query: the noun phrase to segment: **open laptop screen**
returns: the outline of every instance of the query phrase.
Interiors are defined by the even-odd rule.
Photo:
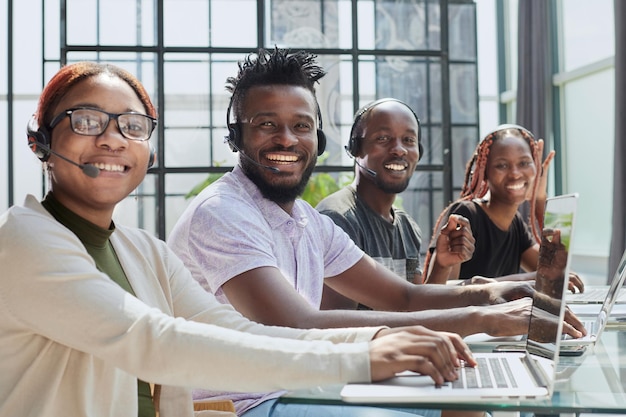
[[[527,351],[553,359],[557,358],[561,338],[562,322],[561,318],[566,305],[562,298],[568,285],[571,256],[570,248],[574,229],[574,224],[578,194],[569,194],[547,199],[546,203],[544,224],[540,246],[535,287],[537,291],[533,301],[533,308],[530,321],[527,342]]]

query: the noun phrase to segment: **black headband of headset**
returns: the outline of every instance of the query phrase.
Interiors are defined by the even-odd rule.
[[[356,134],[356,129],[364,115],[369,111],[380,104],[388,102],[395,102],[403,105],[411,111],[417,123],[418,127],[417,135],[420,158],[421,159],[423,152],[423,148],[421,136],[421,123],[415,111],[406,103],[398,99],[392,98],[381,98],[367,104],[357,111],[354,116],[354,120],[350,132],[349,142],[345,149],[353,156],[356,157],[358,152],[358,139],[361,139]]]

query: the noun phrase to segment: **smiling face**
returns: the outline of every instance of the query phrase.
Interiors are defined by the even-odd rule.
[[[532,186],[536,173],[536,169],[529,144],[519,133],[512,131],[495,140],[491,146],[487,162],[485,173],[491,196],[491,201],[518,205],[524,202]]]
[[[246,93],[239,122],[242,127],[243,142],[242,151],[250,158],[263,166],[272,167],[279,171],[261,167],[240,156],[240,164],[245,173],[259,188],[265,197],[279,204],[290,204],[303,192],[317,161],[317,105],[312,93],[304,87],[285,85],[255,86]]]
[[[115,120],[110,121],[104,133],[98,136],[84,136],[74,133],[70,126],[70,117],[64,117],[52,130],[52,149],[62,155],[81,164],[92,164],[101,170],[96,178],[89,177],[78,168],[53,155],[48,160],[52,191],[59,202],[82,217],[105,228],[109,226],[113,210],[116,204],[129,195],[141,182],[145,176],[149,157],[149,143],[126,139],[121,133]],[[68,109],[78,107],[89,107],[103,110],[111,113],[134,112],[145,114],[146,110],[134,90],[122,79],[108,74],[99,74],[78,82],[62,98],[55,107],[53,114],[59,114]]]
[[[356,158],[362,167],[358,167],[360,179],[374,182],[380,189],[389,194],[396,194],[405,190],[414,172],[419,159],[418,136],[418,123],[412,111],[403,104],[395,101],[388,101],[377,105],[367,112],[363,121],[364,126]],[[373,177],[366,169],[372,170],[377,173]]]

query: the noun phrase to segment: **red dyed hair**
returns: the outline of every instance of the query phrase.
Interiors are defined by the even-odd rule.
[[[155,118],[157,117],[157,112],[145,88],[137,78],[129,72],[117,66],[111,64],[92,62],[77,62],[63,67],[56,73],[48,83],[40,96],[35,117],[40,126],[48,126],[51,120],[55,115],[52,113],[64,95],[72,88],[81,81],[97,75],[104,74],[117,77],[125,82],[133,89],[144,106],[146,114]]]

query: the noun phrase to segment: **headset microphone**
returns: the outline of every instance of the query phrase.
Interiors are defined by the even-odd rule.
[[[280,170],[278,168],[266,165],[264,165],[256,161],[249,156],[238,147],[230,138],[230,136],[225,136],[224,142],[228,142],[231,148],[235,150],[248,161],[257,166],[262,168],[267,169],[275,173],[280,173]]]
[[[51,154],[52,154],[69,163],[76,166],[81,169],[84,174],[92,178],[97,178],[100,172],[100,169],[93,165],[89,164],[80,164],[54,151],[48,146],[40,142],[36,142],[36,146]]]
[[[377,175],[376,171],[375,171],[360,164],[355,157],[355,164],[366,171],[370,176],[374,177],[378,176]]]
[[[378,176],[377,175],[376,171],[373,170],[360,164],[356,158],[350,151],[348,147],[349,146],[344,146],[344,148],[350,157],[350,158],[354,159],[355,164],[367,172],[370,176],[374,177]]]

